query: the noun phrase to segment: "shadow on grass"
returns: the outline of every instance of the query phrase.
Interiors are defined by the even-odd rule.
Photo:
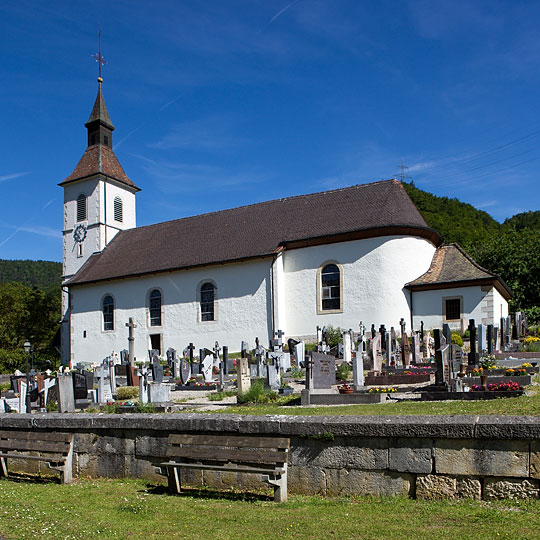
[[[175,497],[186,497],[202,499],[219,499],[233,501],[255,502],[256,501],[274,501],[273,495],[268,495],[260,493],[220,490],[216,490],[204,487],[200,488],[189,487],[185,488],[183,486],[180,494],[171,492],[166,485],[146,484],[146,489],[140,491],[147,493],[157,495],[167,495]]]
[[[29,482],[37,484],[60,484],[60,480],[58,477],[50,475],[44,475],[27,473],[13,472],[9,471],[9,477],[0,477],[3,480],[11,481],[17,483],[23,483]]]

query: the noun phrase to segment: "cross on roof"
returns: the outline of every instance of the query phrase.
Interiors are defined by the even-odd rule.
[[[90,55],[97,61],[98,65],[98,69],[99,79],[103,78],[102,77],[102,66],[107,63],[105,59],[103,57],[101,53],[101,31],[99,28],[98,37],[99,49],[97,54]]]

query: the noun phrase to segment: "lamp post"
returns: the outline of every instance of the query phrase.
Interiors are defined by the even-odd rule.
[[[31,401],[30,392],[29,369],[29,356],[32,349],[31,343],[27,339],[23,345],[26,355],[26,382],[27,386],[26,395],[26,412],[31,414]]]

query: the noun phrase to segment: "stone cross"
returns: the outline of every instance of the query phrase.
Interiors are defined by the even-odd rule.
[[[353,360],[353,384],[355,391],[359,391],[361,389],[365,386],[364,371],[364,366],[363,357],[364,353],[363,348],[363,341],[359,339],[357,351],[354,359]]]
[[[348,330],[343,333],[343,358],[347,365],[350,365],[352,358],[352,330]]]
[[[134,367],[134,343],[135,339],[134,334],[134,329],[138,327],[133,321],[133,317],[129,317],[129,322],[125,324],[128,329],[128,339],[129,361],[131,366]]]

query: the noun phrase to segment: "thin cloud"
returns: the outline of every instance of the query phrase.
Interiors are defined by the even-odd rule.
[[[0,182],[1,182],[17,178],[24,176],[29,174],[29,170],[28,171],[16,173],[0,176]]]
[[[276,13],[269,21],[268,26],[271,24],[285,12],[291,8],[301,0],[294,0],[294,1],[290,3]]]

